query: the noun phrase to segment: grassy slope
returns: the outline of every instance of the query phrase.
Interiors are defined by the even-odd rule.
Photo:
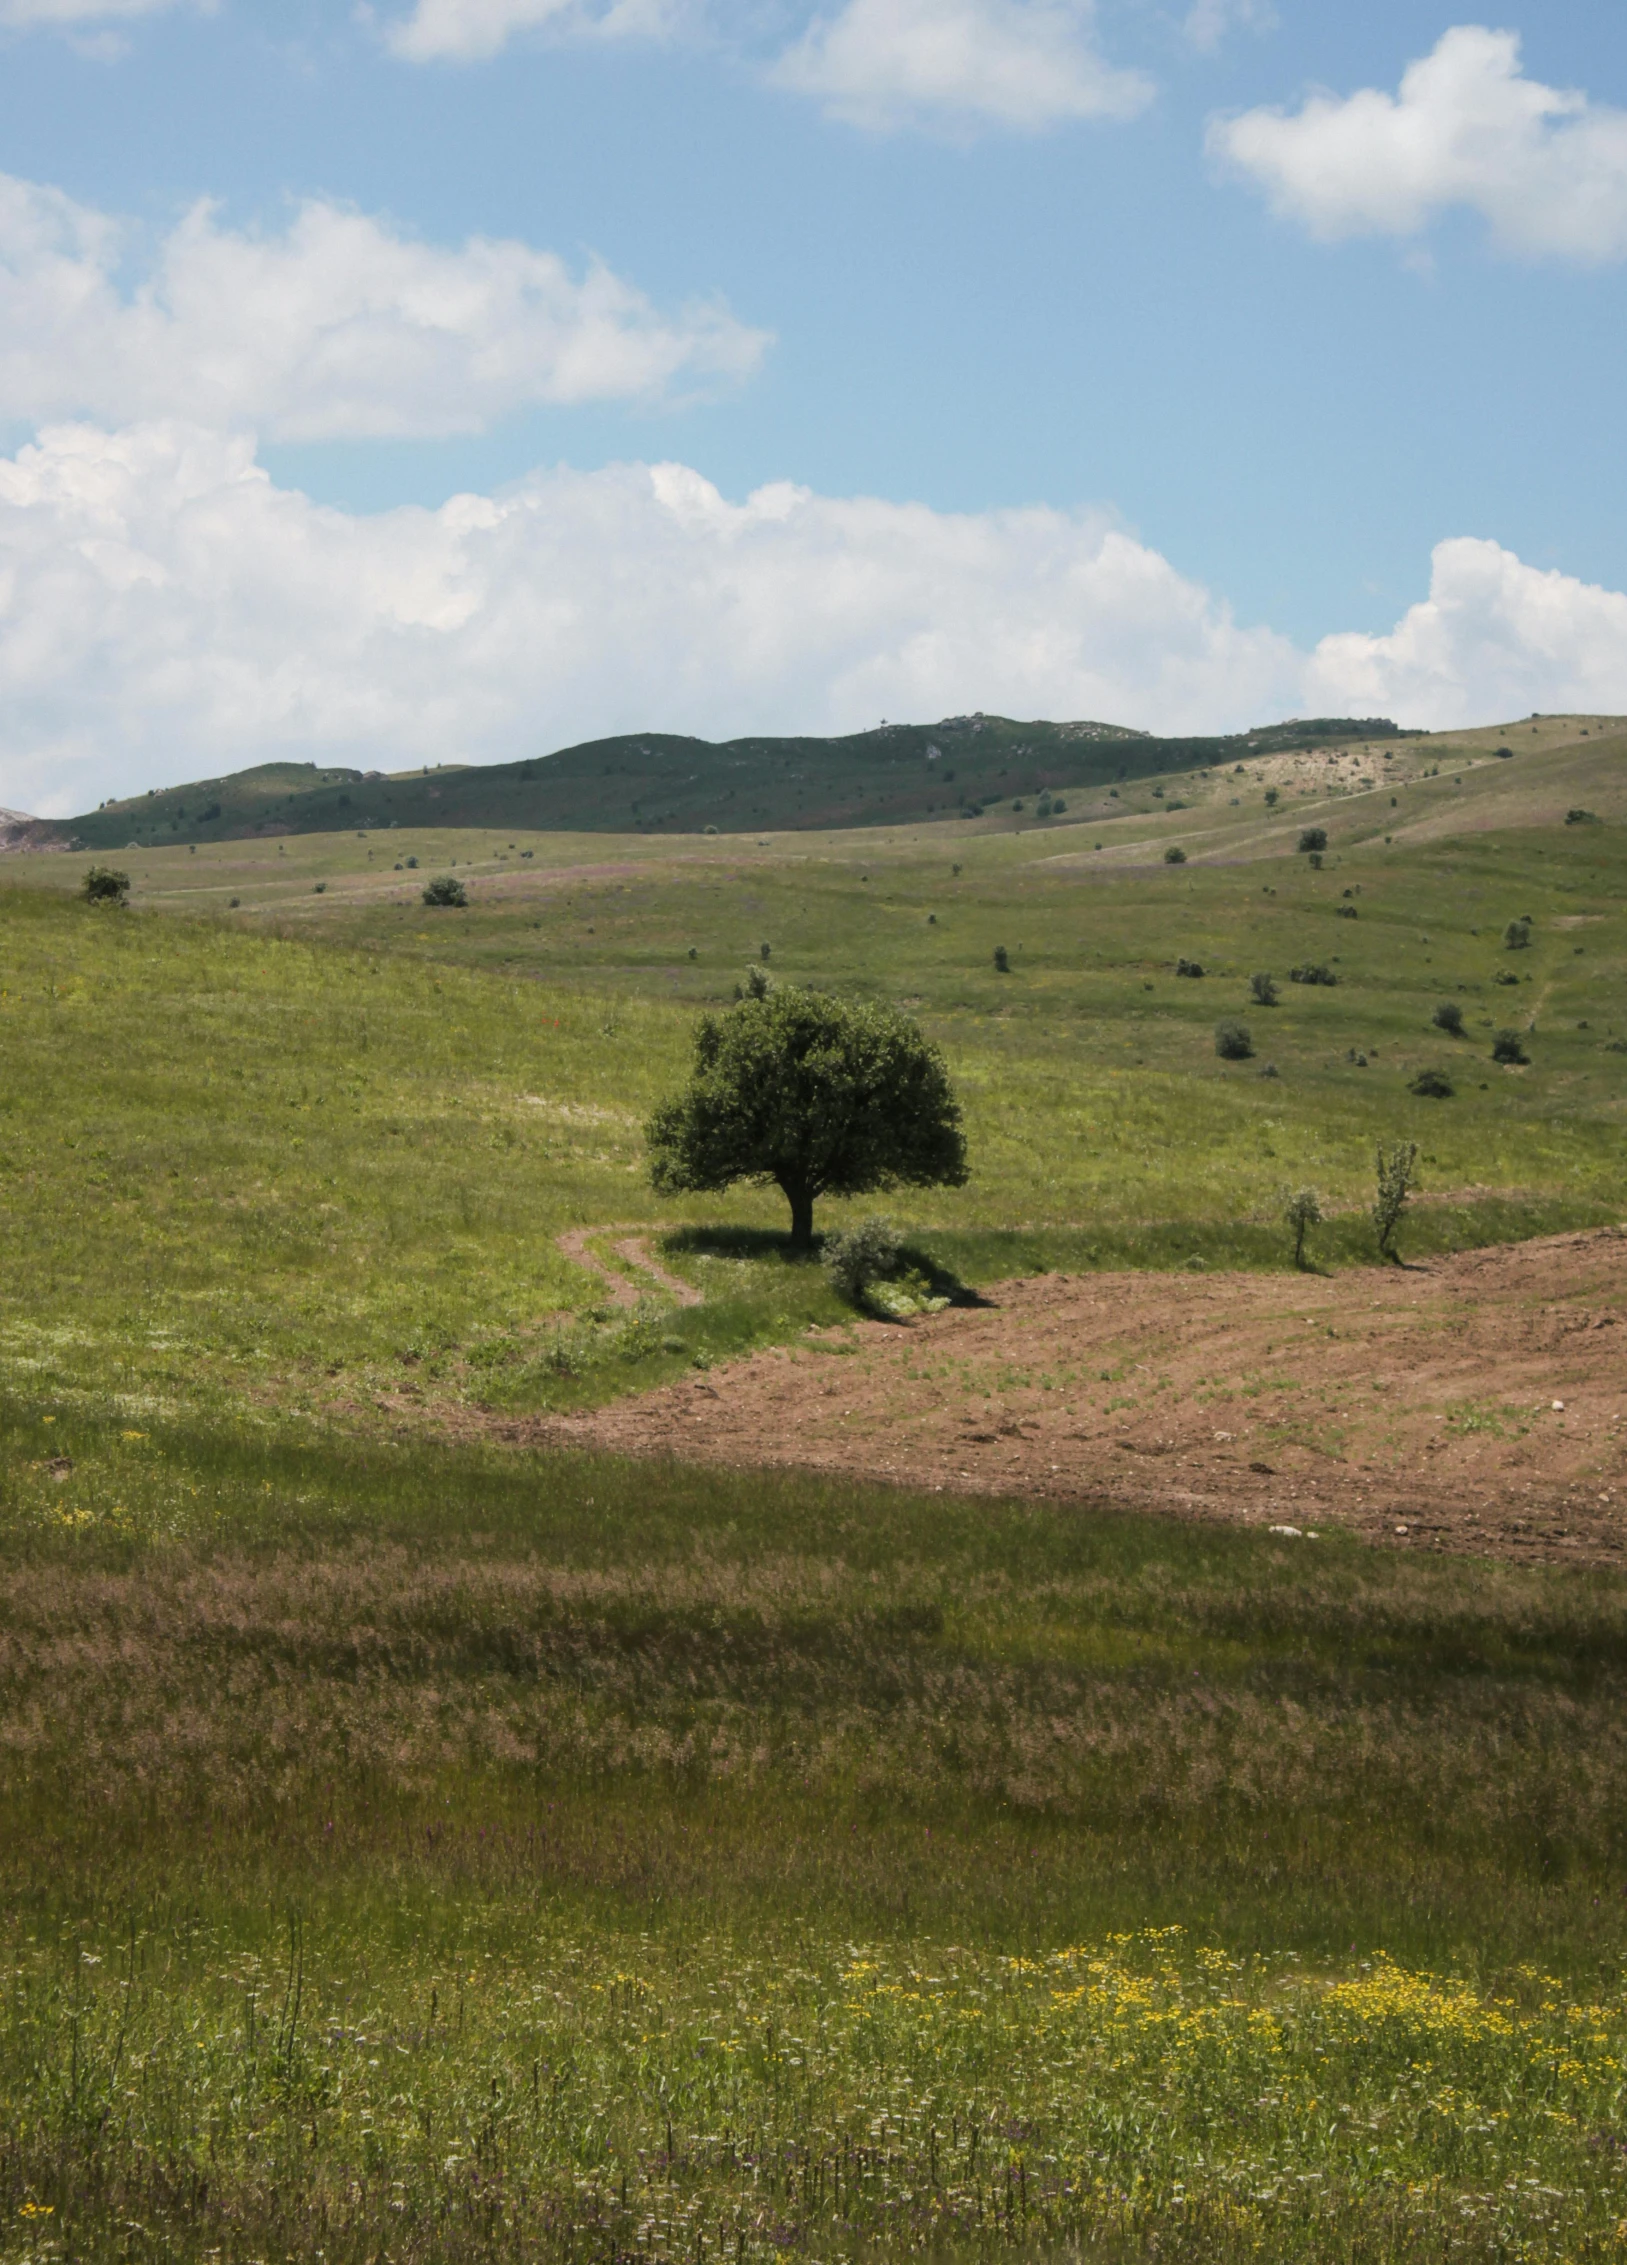
[[[1125,820],[1122,848],[970,826],[754,846],[621,842],[420,840],[423,857],[478,849],[470,913],[425,915],[407,877],[353,838],[155,854],[122,916],[65,895],[84,860],[20,859],[0,908],[7,1303],[0,1417],[1,2237],[3,2258],[734,2257],[1093,2243],[1104,2257],[1602,2258],[1626,2209],[1614,2145],[1627,2043],[1623,1950],[1623,1583],[1039,1508],[564,1457],[521,1461],[391,1436],[369,1403],[384,1380],[529,1405],[661,1376],[700,1352],[830,1312],[820,1279],[746,1238],[679,1255],[710,1293],[696,1315],[595,1323],[592,1286],[552,1249],[560,1224],[654,1215],[637,1177],[637,1118],[681,1064],[692,1014],[766,938],[776,969],[915,1001],[965,1086],[978,1175],[966,1192],[897,1207],[967,1273],[1045,1261],[1285,1260],[1278,1191],[1303,1176],[1358,1207],[1376,1133],[1419,1131],[1433,1188],[1505,1189],[1420,1213],[1412,1233],[1444,1240],[1621,1210],[1621,827],[1565,828],[1567,802],[1623,816],[1614,745],[1405,788],[1374,823],[1340,797],[1328,869],[1312,876],[1277,819],[1212,810],[1183,869],[1157,861],[1193,813]],[[1269,1010],[1275,1081],[1216,1061],[1208,1033],[1253,968],[1337,955],[1340,983]],[[1490,1068],[1483,1016],[1534,1023],[1528,1072]],[[1412,1102],[1404,1077],[1421,1060],[1473,1062],[1451,1104]],[[776,1206],[746,1194],[670,1215],[768,1224]],[[1455,1047],[1427,1022],[1438,995],[1464,1003],[1473,1036]],[[1535,945],[1504,954],[1503,920],[1530,911]],[[1382,1961],[1462,1974],[1453,1992]],[[1177,982],[1177,950],[1215,971]]]
[[[1356,804],[1319,804],[1335,840],[1322,873],[1291,854],[1295,826],[1256,815],[1185,830],[1194,861],[1167,869],[1157,849],[1188,817],[1122,821],[1123,848],[1066,847],[1068,836],[926,829],[756,845],[626,843],[584,865],[579,840],[539,837],[530,859],[476,839],[469,912],[427,912],[371,842],[241,843],[139,860],[136,909],[119,916],[63,896],[81,860],[14,860],[0,1004],[15,1074],[6,1095],[8,1366],[69,1388],[232,1398],[253,1373],[267,1402],[339,1397],[362,1408],[409,1354],[432,1365],[442,1386],[522,1407],[618,1388],[832,1312],[816,1275],[727,1243],[688,1258],[710,1299],[697,1313],[626,1333],[591,1317],[600,1288],[553,1248],[565,1226],[664,1216],[675,1226],[778,1227],[780,1201],[767,1193],[657,1206],[641,1181],[639,1125],[653,1098],[681,1075],[692,1019],[768,941],[775,972],[906,1001],[946,1048],[966,1102],[975,1173],[967,1191],[911,1194],[894,1207],[969,1279],[1045,1263],[1280,1263],[1282,1190],[1309,1180],[1349,1213],[1346,1246],[1361,1250],[1375,1140],[1419,1138],[1428,1189],[1453,1201],[1420,1215],[1413,1237],[1451,1242],[1616,1215],[1622,1202],[1622,831],[1525,824],[1506,764],[1404,790],[1388,848]],[[1583,800],[1610,812],[1621,746],[1549,759],[1530,819]],[[1255,1033],[1259,1060],[1224,1065],[1210,1042],[1216,1018],[1241,1012]],[[1532,1068],[1503,1073],[1487,1059],[1493,1026],[1526,1030]],[[1459,1085],[1451,1103],[1413,1099],[1406,1085],[1423,1065],[1447,1066]],[[1438,999],[1463,1005],[1470,1035],[1454,1042],[1430,1026]],[[1529,952],[1502,950],[1505,920],[1529,910],[1538,924]],[[1281,1004],[1247,1007],[1247,975],[1275,971]],[[1289,985],[1289,966],[1326,960],[1337,988]],[[1210,970],[1200,982],[1172,976],[1177,952]],[[420,838],[426,868],[447,841]]]
[[[436,767],[388,776],[342,768],[278,764],[121,801],[39,832],[42,840],[65,830],[87,849],[113,851],[174,841],[216,841],[266,833],[316,834],[337,828],[442,826],[678,833],[714,826],[725,832],[906,822],[987,800],[1032,799],[1041,788],[1106,790],[1115,780],[1141,781],[1201,764],[1229,769],[1242,757],[1260,760],[1301,744],[1319,751],[1338,736],[1331,725],[1279,726],[1248,738],[1167,740],[1095,723],[1027,723],[980,715],[927,726],[893,725],[843,738],[746,738],[719,744],[661,733],[620,735],[529,760],[472,768]],[[1389,758],[1408,752],[1411,742],[1398,741]]]

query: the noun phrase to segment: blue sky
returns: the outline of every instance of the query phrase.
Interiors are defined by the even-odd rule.
[[[378,0],[219,0],[0,0],[0,170],[20,187],[0,234],[0,436],[18,469],[1,495],[0,689],[0,798],[48,808],[271,752],[419,760],[429,713],[449,752],[483,760],[633,724],[696,730],[834,728],[960,704],[1218,728],[1325,698],[1411,703],[1410,721],[1491,720],[1505,706],[1627,706],[1627,542],[1621,426],[1627,212],[1627,12],[1595,0],[1552,0],[1524,21],[1422,5],[1030,0],[737,0]],[[366,552],[374,610],[314,628],[308,587],[353,585]],[[700,476],[681,505],[608,468],[666,464]],[[433,376],[403,375],[402,324],[437,331]],[[51,609],[96,559],[90,623]],[[471,238],[517,248],[495,294]],[[608,274],[598,312],[579,296],[594,262]],[[782,483],[811,499],[740,510]],[[232,367],[199,387],[220,338]]]

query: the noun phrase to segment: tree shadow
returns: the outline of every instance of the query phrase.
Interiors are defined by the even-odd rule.
[[[776,1260],[784,1264],[808,1265],[818,1263],[826,1237],[817,1236],[812,1249],[795,1246],[788,1231],[740,1225],[678,1226],[660,1236],[661,1247],[669,1253],[758,1262]],[[987,1307],[992,1303],[922,1247],[907,1243],[900,1250],[900,1270],[919,1274],[929,1284],[931,1296],[942,1297],[956,1307]]]

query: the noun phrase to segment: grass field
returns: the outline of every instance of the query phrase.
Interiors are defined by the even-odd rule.
[[[682,1070],[692,1021],[768,943],[772,972],[908,1002],[944,1048],[967,1103],[971,1185],[894,1204],[913,1238],[970,1283],[1040,1266],[1289,1265],[1282,1191],[1310,1179],[1342,1210],[1319,1246],[1329,1264],[1366,1255],[1373,1141],[1419,1137],[1429,1198],[1408,1221],[1415,1251],[1623,1213],[1621,742],[1590,742],[1422,779],[1364,815],[1359,794],[1304,799],[1332,838],[1316,873],[1261,802],[1024,833],[1003,822],[773,841],[339,836],[142,854],[129,912],[74,901],[82,858],[12,860],[0,904],[5,1276],[0,1465],[0,2259],[748,2259],[1073,2250],[1101,2258],[1590,2259],[1627,2247],[1627,1587],[1618,1578],[1407,1556],[1041,1505],[436,1443],[376,1403],[570,1406],[840,1317],[819,1269],[784,1261],[777,1198],[656,1203],[641,1181],[639,1122]],[[666,1258],[707,1302],[618,1313],[554,1237],[634,1219],[667,1223]],[[455,855],[471,910],[427,913],[415,889]],[[1256,1058],[1221,1063],[1212,1026],[1241,1012]],[[1493,1067],[1491,1030],[1519,1028],[1530,1066]],[[1407,1093],[1423,1064],[1451,1067],[1452,1100]],[[1278,975],[1278,1006],[1244,1006],[1255,969]],[[1464,1006],[1464,1039],[1431,1026],[1440,999]]]

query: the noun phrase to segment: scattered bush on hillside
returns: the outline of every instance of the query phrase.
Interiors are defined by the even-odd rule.
[[[1294,1234],[1294,1265],[1303,1270],[1305,1263],[1304,1250],[1306,1235],[1310,1227],[1322,1223],[1323,1215],[1317,1190],[1304,1186],[1292,1194],[1286,1206],[1285,1219]]]
[[[327,885],[325,881],[319,881],[313,885],[313,893],[326,893]]]
[[[467,889],[455,876],[447,874],[433,877],[422,890],[422,901],[426,907],[443,907],[462,908],[468,905]]]
[[[1171,865],[1178,865],[1187,861],[1185,851],[1177,845],[1170,845],[1163,853],[1165,863]]]
[[[1513,950],[1528,948],[1531,942],[1532,924],[1530,916],[1522,916],[1509,922],[1503,932],[1503,943],[1506,949]]]
[[[1278,1004],[1279,993],[1273,977],[1267,972],[1253,973],[1250,978],[1250,994],[1253,1002],[1265,1008]]]
[[[1517,986],[1520,978],[1510,970],[1499,970],[1494,977],[1495,984],[1502,986]]]
[[[1280,798],[1280,791],[1275,786],[1265,790],[1264,801],[1268,807],[1275,807]]]
[[[1432,1098],[1452,1098],[1456,1090],[1449,1076],[1437,1069],[1428,1067],[1421,1070],[1410,1082],[1409,1091],[1416,1096]]]
[[[1323,862],[1322,852],[1313,850],[1309,853],[1307,862],[1313,870],[1321,870]]]
[[[1303,985],[1333,987],[1339,979],[1325,962],[1292,967],[1289,972],[1290,982]]]
[[[1201,979],[1205,974],[1204,966],[1199,962],[1179,956],[1175,965],[1175,976],[1184,978]]]
[[[1303,829],[1298,838],[1298,849],[1305,853],[1326,851],[1328,840],[1326,829],[1318,826]]]
[[[417,870],[419,861],[416,855],[409,855],[404,861],[405,867],[410,870]]]
[[[1003,945],[994,948],[993,959],[993,964],[996,971],[1003,974],[1010,972],[1010,962],[1008,948]]]
[[[1493,752],[1496,757],[1506,759],[1512,759],[1514,752],[1512,748],[1505,745],[1500,745]]]
[[[1067,807],[1066,801],[1061,796],[1053,797],[1052,806],[1052,813],[1059,816],[1065,814]]]
[[[94,864],[87,871],[81,884],[81,893],[87,902],[124,904],[130,892],[131,879],[128,873],[118,869]]]
[[[1392,1149],[1378,1143],[1376,1170],[1377,1186],[1372,1215],[1381,1256],[1399,1262],[1394,1246],[1394,1237],[1406,1205],[1416,1183],[1418,1143],[1397,1142]]]
[[[1215,1026],[1214,1041],[1216,1054],[1224,1060],[1244,1060],[1252,1057],[1253,1049],[1251,1033],[1241,1022],[1228,1018]]]
[[[1349,920],[1358,919],[1358,908],[1352,904],[1342,904],[1335,908],[1337,917]]]
[[[1527,1064],[1530,1058],[1524,1048],[1521,1035],[1513,1029],[1502,1029],[1495,1034],[1492,1049],[1492,1059],[1499,1064],[1516,1066]]]
[[[1600,825],[1604,822],[1595,813],[1579,807],[1567,810],[1565,822],[1568,826],[1581,825]]]
[[[1462,1008],[1456,1002],[1446,1001],[1436,1006],[1432,1015],[1432,1022],[1435,1027],[1454,1036],[1464,1036],[1464,1018]]]

